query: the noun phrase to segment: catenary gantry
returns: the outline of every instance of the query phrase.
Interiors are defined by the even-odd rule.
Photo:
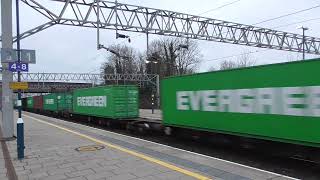
[[[158,94],[159,88],[159,76],[154,74],[106,74],[84,73],[21,73],[21,80],[29,83],[29,90],[24,92],[49,92],[60,91],[70,89],[89,87],[95,85],[108,84],[108,83],[121,85],[134,84],[138,85],[140,87],[150,87],[155,89]],[[17,74],[13,74],[13,80],[17,82]],[[2,81],[2,77],[0,75],[0,86]]]
[[[64,82],[75,83],[79,82],[100,83],[104,81],[111,81],[132,82],[137,82],[139,85],[139,82],[149,83],[153,86],[157,86],[159,79],[158,75],[150,74],[105,74],[83,73],[21,73],[21,78],[23,81],[32,82]],[[17,80],[17,74],[14,74],[13,80]]]
[[[297,34],[237,23],[220,20],[171,11],[113,2],[101,0],[46,0],[48,2],[57,4],[54,6],[47,5],[46,1],[32,0],[21,0],[26,4],[47,18],[48,22],[25,32],[21,34],[21,38],[25,38],[55,25],[66,25],[96,28],[118,30],[171,36],[202,40],[221,42],[263,48],[282,50],[296,52],[303,52],[303,41],[305,45],[305,52],[312,54],[320,54],[320,38],[304,36]],[[99,1],[99,6],[96,5]],[[96,17],[99,13],[99,18]]]

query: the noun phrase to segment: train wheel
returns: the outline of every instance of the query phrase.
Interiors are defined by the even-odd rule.
[[[107,122],[106,120],[106,125],[108,128],[112,128],[112,124],[110,120],[108,120]]]
[[[139,134],[145,134],[145,131],[143,127],[139,126],[137,129]]]
[[[127,132],[132,133],[134,132],[130,123],[127,123],[125,126]]]
[[[165,135],[170,136],[174,135],[173,134],[173,128],[171,127],[165,127],[164,130]]]

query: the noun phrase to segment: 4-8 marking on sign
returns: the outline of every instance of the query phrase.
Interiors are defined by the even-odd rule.
[[[14,72],[22,71],[24,72],[28,72],[28,64],[26,63],[19,63],[15,62],[13,63],[9,63],[9,71]]]

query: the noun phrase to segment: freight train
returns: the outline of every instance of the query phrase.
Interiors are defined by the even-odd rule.
[[[167,135],[180,133],[193,136],[203,136],[210,140],[225,139],[230,139],[234,142],[259,144],[275,151],[290,152],[294,155],[299,152],[319,162],[320,136],[320,78],[316,75],[319,73],[320,59],[309,60],[283,63],[250,67],[171,77],[161,80],[161,105],[163,120],[159,123]],[[64,113],[86,115],[91,117],[106,118],[117,120],[128,120],[138,118],[139,114],[138,103],[138,89],[133,86],[111,86],[76,90],[70,94],[53,94],[37,97],[30,97],[24,100],[23,108],[37,112],[46,111],[59,114]],[[279,145],[282,149],[270,148],[275,144]],[[143,122],[146,128],[150,128],[149,122]]]
[[[32,111],[38,113],[45,113],[55,115],[67,116],[80,115],[91,117],[115,119],[122,119],[135,118],[139,117],[138,98],[138,88],[135,86],[100,86],[102,87],[97,87],[81,89],[76,90],[72,92],[64,93],[55,93],[44,95],[29,97],[22,99],[22,105],[24,110]]]

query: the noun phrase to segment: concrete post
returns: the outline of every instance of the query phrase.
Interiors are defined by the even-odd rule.
[[[2,120],[3,136],[6,140],[7,139],[13,138],[14,132],[13,106],[13,100],[12,95],[13,95],[12,91],[9,87],[9,82],[13,82],[13,76],[12,72],[8,71],[8,63],[2,63],[2,69],[3,67],[2,76]],[[2,32],[2,48],[7,48],[12,49],[13,45],[12,40],[13,42],[12,31],[12,0],[1,0],[1,10]]]

